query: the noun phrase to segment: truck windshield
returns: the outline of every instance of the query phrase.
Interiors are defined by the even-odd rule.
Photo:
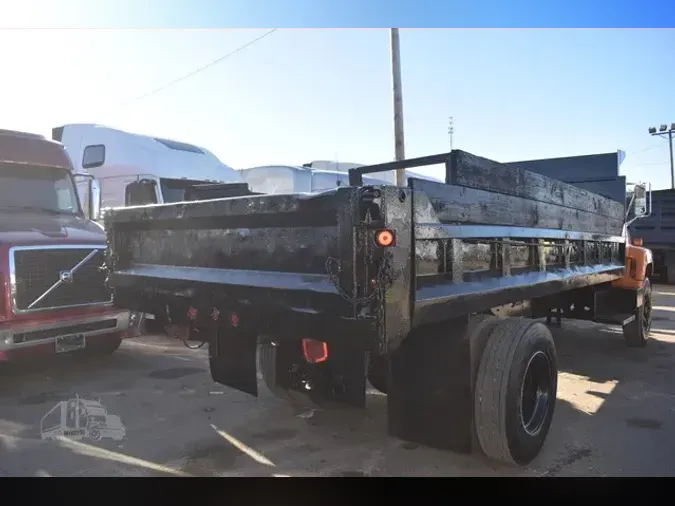
[[[32,211],[56,214],[80,214],[79,204],[71,175],[68,170],[62,168],[48,167],[1,165],[0,170],[0,208],[4,211],[10,210],[23,211]]]

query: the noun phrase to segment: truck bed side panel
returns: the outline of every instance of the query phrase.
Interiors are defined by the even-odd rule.
[[[625,182],[617,181],[617,184],[621,184],[620,191],[615,200],[602,196],[589,187],[585,188],[566,183],[566,173],[558,175],[552,173],[549,177],[527,170],[523,170],[513,165],[502,164],[461,151],[456,150],[451,153],[447,169],[446,182],[455,185],[513,196],[577,210],[590,211],[595,214],[619,220],[623,220],[625,195]]]
[[[624,242],[621,236],[622,222],[617,218],[527,198],[527,193],[519,189],[520,197],[477,189],[417,180],[413,180],[415,265],[413,327],[440,321],[463,314],[484,310],[500,305],[540,297],[558,292],[611,281],[620,277],[624,270]],[[531,191],[534,198],[541,194],[536,188]],[[613,212],[610,206],[602,208],[609,213]],[[624,212],[614,207],[618,216]]]
[[[624,204],[626,196],[626,178],[619,175],[620,158],[618,152],[601,154],[512,162],[505,165],[522,169],[544,176],[558,180]]]
[[[484,190],[418,180],[414,181],[415,186],[427,196],[435,216],[443,224],[483,224],[577,231],[607,235],[621,235],[624,220],[615,216],[606,216],[587,210],[583,210],[541,202],[536,200]]]

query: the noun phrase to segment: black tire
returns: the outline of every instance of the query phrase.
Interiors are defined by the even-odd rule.
[[[645,347],[648,341],[652,323],[652,289],[650,281],[647,277],[643,283],[643,305],[636,309],[635,319],[623,327],[623,334],[626,345],[630,347]]]
[[[102,437],[100,431],[100,429],[96,426],[94,426],[89,428],[88,433],[89,438],[94,441],[100,441]]]
[[[526,319],[512,318],[498,322],[491,332],[479,363],[474,400],[474,416],[476,433],[481,448],[487,457],[510,464],[526,465],[538,455],[546,439],[554,413],[557,389],[557,362],[554,342],[549,329],[542,323]]]
[[[100,338],[87,344],[85,350],[87,354],[96,356],[107,355],[113,354],[120,346],[122,342],[122,338],[112,339],[108,339]]]

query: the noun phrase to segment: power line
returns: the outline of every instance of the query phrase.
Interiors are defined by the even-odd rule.
[[[630,152],[627,154],[635,154],[644,152],[659,148],[661,148],[661,146],[653,146]]]
[[[131,100],[129,103],[134,103],[156,94],[166,89],[167,88],[185,80],[215,65],[236,54],[258,42],[275,32],[279,28],[273,28],[260,36],[240,46],[226,54],[172,81]]]

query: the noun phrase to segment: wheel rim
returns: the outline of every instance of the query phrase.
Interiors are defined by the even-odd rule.
[[[527,365],[521,386],[520,409],[520,420],[522,428],[530,435],[536,435],[541,429],[545,420],[551,403],[552,391],[551,363],[548,357],[545,353],[538,350],[530,359]]]
[[[648,334],[651,326],[652,313],[651,298],[649,294],[645,294],[644,303],[642,325],[645,336]]]

